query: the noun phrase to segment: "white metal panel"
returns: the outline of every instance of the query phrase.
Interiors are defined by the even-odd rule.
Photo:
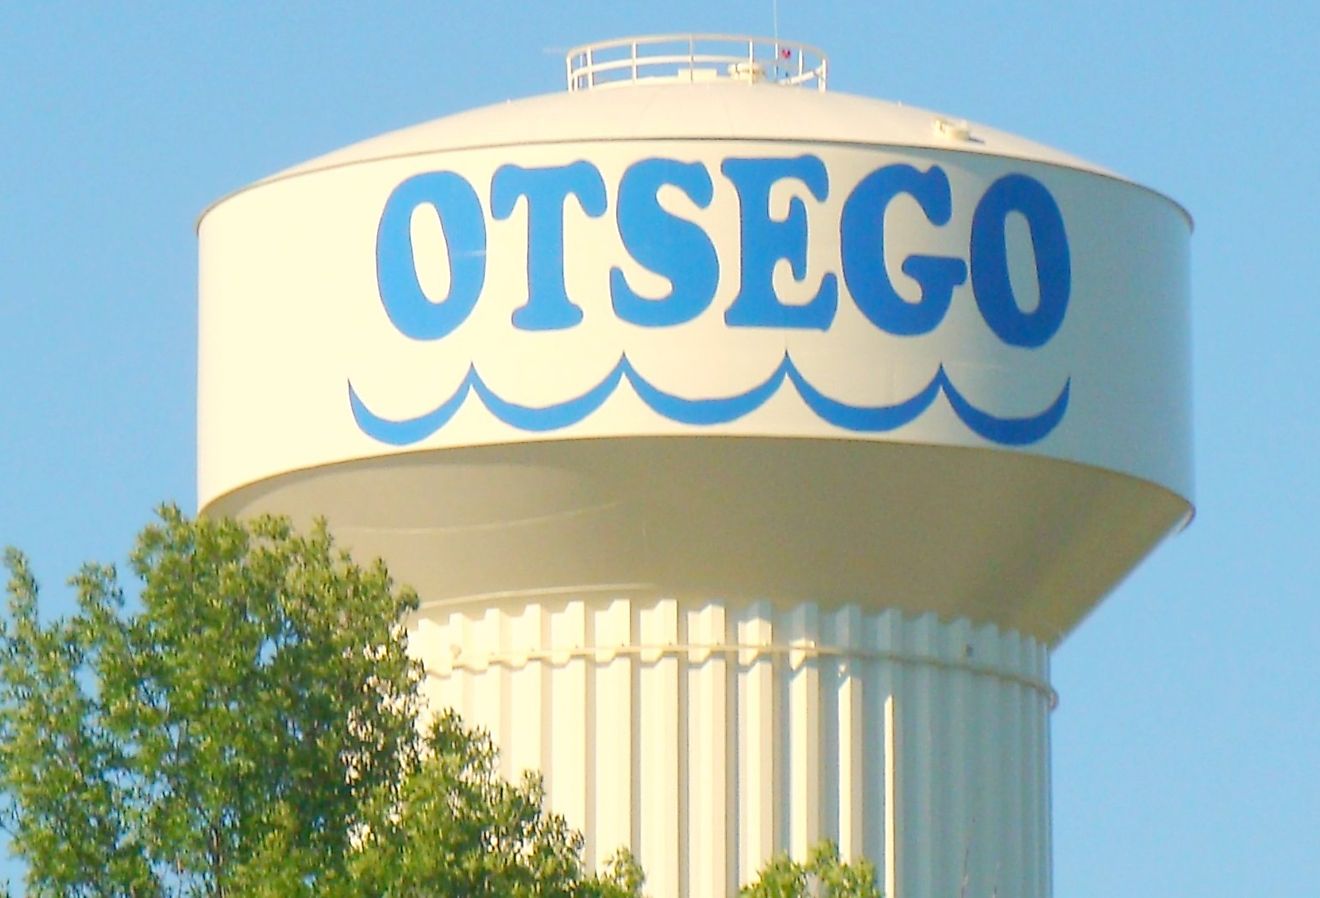
[[[648,882],[657,895],[683,896],[683,873],[687,862],[684,837],[687,822],[679,819],[686,803],[683,793],[685,783],[680,776],[686,726],[680,715],[681,699],[678,657],[666,648],[679,643],[677,602],[666,598],[649,607],[639,608],[639,637],[644,649],[640,656],[638,717],[640,722],[639,758],[633,774],[640,784],[639,839],[636,853],[648,875]],[[597,751],[609,749],[598,744]]]
[[[898,770],[900,746],[897,722],[896,697],[891,693],[885,697],[883,708],[884,754],[884,774],[883,785],[886,799],[880,806],[884,816],[884,851],[878,855],[884,873],[884,895],[896,898],[900,897],[899,832],[900,822],[899,811]]]
[[[835,773],[837,824],[830,828],[843,858],[856,859],[867,855],[866,786],[870,779],[880,780],[874,773],[879,761],[874,745],[868,745],[866,739],[866,661],[855,656],[863,649],[863,631],[861,610],[856,606],[850,605],[832,613],[829,619],[832,626],[825,634],[826,644],[838,646],[845,654],[832,660],[832,688],[835,696],[836,720],[834,747],[838,757],[832,766]]]
[[[788,733],[788,848],[796,857],[805,857],[821,832],[820,810],[822,787],[820,662],[813,650],[818,646],[819,611],[814,605],[801,605],[787,612],[785,634],[790,647],[786,672]]]
[[[508,674],[511,692],[510,703],[513,723],[504,751],[507,756],[507,766],[513,777],[520,777],[527,771],[539,774],[545,769],[550,756],[548,735],[552,730],[553,715],[544,714],[544,703],[550,688],[548,667],[541,654],[547,642],[548,616],[540,604],[528,604],[517,615],[508,615],[511,624],[509,649],[512,671]]]
[[[598,867],[619,848],[636,845],[640,838],[640,830],[634,812],[634,796],[640,785],[636,777],[635,743],[631,735],[638,724],[640,708],[634,704],[634,680],[636,676],[636,657],[622,650],[634,644],[632,606],[626,599],[610,599],[592,606],[597,653],[594,665],[596,712],[594,716],[593,748],[596,759],[595,801],[596,855],[586,861]]]
[[[718,895],[737,885],[729,873],[736,870],[730,849],[737,819],[728,802],[732,758],[728,727],[731,713],[737,713],[729,704],[727,661],[725,654],[699,648],[726,644],[725,609],[721,604],[712,603],[687,610],[687,643],[695,647],[687,656],[687,762],[686,784],[689,826],[689,862],[688,895]]]
[[[782,714],[777,702],[775,656],[757,650],[775,644],[774,616],[771,604],[763,601],[746,606],[735,613],[737,642],[739,646],[737,673],[738,741],[737,749],[738,771],[739,876],[742,883],[750,882],[762,865],[775,853],[780,820],[785,812],[781,799],[782,769],[777,765],[775,748]]]
[[[587,841],[593,854],[595,847],[594,830],[587,812],[595,778],[587,770],[597,743],[588,743],[589,726],[594,713],[587,686],[587,660],[582,651],[588,645],[587,626],[587,605],[582,601],[574,600],[550,614],[550,647],[552,670],[550,677],[551,746],[550,762],[545,769],[549,797],[556,809],[563,814],[571,826],[588,834]]]

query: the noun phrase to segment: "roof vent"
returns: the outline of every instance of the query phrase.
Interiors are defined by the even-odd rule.
[[[568,91],[618,87],[642,83],[669,82],[694,83],[725,79],[743,83],[826,89],[827,59],[819,49],[809,45],[763,37],[715,34],[670,34],[616,39],[584,45],[571,49],[565,57]]]

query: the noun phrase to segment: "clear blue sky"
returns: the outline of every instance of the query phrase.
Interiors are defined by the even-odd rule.
[[[1314,271],[1320,259],[1320,7],[1299,0],[1269,4],[1094,0],[1088,3],[783,3],[780,34],[822,46],[831,56],[831,86],[981,121],[1069,151],[1172,195],[1195,214],[1192,267],[1199,518],[1127,580],[1055,654],[1053,675],[1063,701],[1053,718],[1056,894],[1061,898],[1311,896],[1320,888],[1320,476],[1314,459],[1320,442],[1320,296]],[[637,33],[696,30],[770,33],[772,2],[572,2],[292,3],[0,3],[0,540],[32,555],[52,614],[69,607],[61,583],[84,559],[118,560],[161,499],[194,509],[196,215],[213,199],[271,172],[367,136],[486,103],[562,89],[564,47],[591,40]]]

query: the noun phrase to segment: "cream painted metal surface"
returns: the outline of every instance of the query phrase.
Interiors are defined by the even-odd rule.
[[[769,40],[662,36],[579,47],[566,63],[570,92],[466,112],[359,143],[269,178],[218,202],[200,220],[199,500],[206,513],[322,515],[359,557],[383,556],[425,601],[411,632],[433,695],[492,729],[508,772],[544,768],[552,805],[585,831],[592,863],[623,843],[640,852],[655,898],[731,895],[771,853],[829,838],[878,862],[890,898],[953,894],[1049,898],[1048,651],[1156,544],[1190,516],[1192,499],[1186,213],[1169,199],[1071,156],[957,117],[823,91],[827,63],[812,47]]]
[[[428,662],[428,693],[435,704],[454,706],[506,747],[502,770],[510,777],[532,768],[543,772],[550,802],[587,835],[587,862],[600,865],[622,843],[636,851],[648,875],[650,895],[735,895],[777,849],[801,856],[820,838],[834,839],[845,856],[869,856],[890,885],[887,896],[1050,894],[1048,715],[1052,702],[1044,645],[1011,632],[850,605],[833,611],[808,602],[783,611],[765,601],[735,608],[718,601],[696,604],[602,595],[561,601],[515,600],[425,610],[413,630],[413,650]]]
[[[1191,492],[1186,410],[1186,222],[1178,208],[1143,189],[1073,170],[946,152],[724,140],[532,144],[383,160],[282,180],[239,194],[210,211],[202,222],[202,485],[204,501],[289,470],[397,452],[538,440],[692,434],[864,439],[975,447],[993,446],[951,412],[948,392],[903,427],[879,432],[847,430],[808,411],[787,382],[764,405],[733,421],[694,426],[648,409],[622,384],[594,414],[575,424],[544,430],[508,425],[472,395],[446,424],[405,445],[391,446],[364,432],[349,403],[348,385],[371,414],[394,421],[417,419],[457,393],[471,367],[498,399],[536,408],[582,397],[607,379],[626,356],[641,382],[684,399],[741,396],[767,382],[787,355],[806,383],[849,407],[889,406],[918,396],[942,367],[958,393],[984,413],[1005,418],[1039,415],[1068,391],[1065,420],[1027,451],[1137,476],[1185,497]],[[673,203],[704,228],[719,262],[714,296],[698,316],[679,324],[646,328],[621,319],[612,308],[612,270],[621,270],[639,292],[663,296],[667,283],[630,258],[611,210],[592,219],[569,198],[563,213],[563,280],[581,321],[555,330],[519,327],[513,317],[528,304],[528,227],[525,204],[501,221],[484,209],[484,289],[466,319],[443,338],[420,340],[402,334],[381,307],[376,247],[383,209],[395,188],[420,172],[455,172],[483,196],[502,167],[550,168],[590,159],[609,190],[634,163],[659,156],[706,166],[714,195],[705,210],[678,194]],[[1029,174],[1053,192],[1067,229],[1073,281],[1063,326],[1045,346],[1008,346],[985,323],[967,281],[957,288],[940,325],[921,335],[888,333],[866,319],[843,274],[838,232],[846,203],[866,175],[893,165],[945,172],[950,182],[953,214],[947,226],[933,227],[913,201],[901,195],[885,213],[885,256],[895,281],[910,254],[966,259],[976,203],[1005,172]],[[826,326],[730,327],[725,321],[740,289],[740,222],[739,196],[719,168],[730,159],[793,160],[818,157],[830,194],[804,214],[805,277],[795,279],[780,265],[773,281],[784,306],[803,308],[828,281],[839,294]],[[421,282],[448,280],[443,229],[432,208],[422,203],[412,217],[412,240]],[[1023,283],[1021,305],[1032,303],[1032,240],[1025,227],[1010,239],[1009,267]],[[807,189],[786,175],[770,195],[769,219],[786,215],[789,203],[812,200]],[[239,437],[255,425],[271,437],[257,442]]]

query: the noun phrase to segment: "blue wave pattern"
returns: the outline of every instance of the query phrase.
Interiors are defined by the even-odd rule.
[[[682,425],[705,426],[728,423],[754,412],[779,391],[787,379],[808,407],[821,419],[845,430],[861,433],[890,432],[918,418],[943,393],[955,414],[971,431],[989,441],[1010,447],[1034,444],[1052,432],[1065,415],[1069,402],[1071,379],[1067,380],[1055,400],[1039,414],[1025,417],[998,417],[976,407],[956,388],[941,365],[928,384],[911,398],[889,406],[852,406],[825,395],[807,381],[787,353],[773,373],[760,384],[743,393],[727,397],[694,399],[678,396],[661,390],[639,374],[625,354],[602,381],[578,397],[542,407],[525,406],[506,400],[490,389],[472,364],[454,393],[432,410],[414,418],[387,419],[371,411],[349,381],[349,401],[356,424],[366,435],[388,445],[405,446],[419,442],[446,426],[472,392],[493,415],[505,424],[529,432],[550,432],[575,425],[597,411],[625,379],[649,409]]]

